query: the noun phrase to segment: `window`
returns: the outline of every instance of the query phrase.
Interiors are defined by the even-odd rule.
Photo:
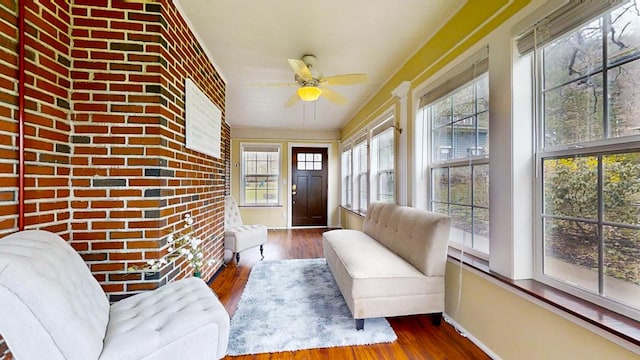
[[[352,167],[352,151],[351,147],[347,147],[343,150],[342,157],[342,172],[343,176],[342,181],[342,205],[347,208],[352,208],[353,194],[352,190],[353,186]]]
[[[247,205],[270,205],[279,204],[280,152],[280,145],[274,145],[246,144],[241,144],[241,190],[242,204]]]
[[[297,153],[297,170],[312,170],[317,171],[322,170],[322,154],[316,153]]]
[[[634,1],[599,16],[573,31],[546,42],[536,55],[539,82],[538,161],[540,172],[538,179],[538,253],[539,280],[638,318],[640,306],[640,180],[640,29],[640,16]]]
[[[488,256],[489,250],[489,85],[487,70],[488,60],[484,59],[448,82],[424,96],[421,100],[422,127],[425,139],[430,139],[430,150],[431,158],[427,161],[424,171],[431,181],[428,193],[429,208],[433,211],[449,215],[452,219],[451,240],[456,247],[461,247],[482,257]]]
[[[366,141],[366,137],[362,137],[356,144],[354,148],[354,171],[356,175],[356,178],[354,182],[354,187],[356,196],[356,200],[354,209],[360,213],[365,215],[368,205],[368,155]]]
[[[372,160],[372,197],[377,201],[395,203],[395,181],[394,177],[395,173],[394,144],[394,135],[393,118],[389,118],[384,124],[380,126],[377,132],[375,130],[371,140],[372,146],[371,158]]]

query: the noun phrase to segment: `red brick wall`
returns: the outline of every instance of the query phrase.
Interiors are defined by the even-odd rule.
[[[133,291],[154,288],[174,278],[185,276],[191,272],[182,261],[168,266],[157,276],[126,272],[127,267],[158,257],[166,251],[166,236],[182,229],[184,216],[188,213],[195,217],[198,234],[205,240],[206,258],[222,260],[223,202],[225,183],[225,158],[229,157],[228,148],[219,160],[185,148],[184,109],[184,86],[186,76],[190,78],[224,111],[224,83],[175,8],[164,3],[145,4],[117,3],[107,10],[93,1],[75,1],[73,12],[73,103],[72,142],[74,146],[72,183],[73,195],[73,244],[90,264],[93,271],[114,300]],[[208,278],[219,267],[220,263],[204,268],[203,277]],[[222,144],[229,143],[228,133]]]
[[[224,113],[225,84],[171,1],[163,0],[143,5],[115,0],[74,0],[72,9],[66,0],[35,1],[28,1],[27,32],[27,152],[26,224],[28,228],[48,229],[68,239],[83,257],[112,300],[117,300],[139,290],[151,289],[172,280],[190,275],[192,271],[181,258],[154,274],[126,271],[129,266],[162,256],[167,251],[166,236],[182,229],[184,214],[194,215],[197,234],[204,240],[205,258],[215,260],[214,264],[205,266],[202,278],[209,279],[219,267],[223,254],[223,196],[230,191],[230,128],[224,121],[222,127],[222,159],[217,159],[185,148],[184,80],[189,76]],[[17,231],[17,0],[0,0],[0,173],[0,236]],[[0,340],[0,355],[2,359],[3,345]]]
[[[28,1],[25,19],[26,24],[25,41],[26,53],[25,76],[25,214],[25,228],[39,228],[49,230],[68,238],[70,213],[69,208],[70,191],[69,182],[71,148],[69,144],[70,43],[69,4],[63,0],[43,3]],[[17,107],[18,99],[17,14],[17,1],[0,1],[0,29],[3,39],[0,45],[3,51],[0,60],[1,75],[0,84],[0,174],[2,181],[0,192],[0,235],[17,231],[18,169]]]
[[[17,217],[18,209],[17,205],[18,187],[17,165],[18,161],[17,142],[17,90],[18,79],[17,30],[17,10],[15,2],[0,1],[0,56],[0,108],[0,181],[1,185],[0,192],[0,235],[16,231],[18,226]]]

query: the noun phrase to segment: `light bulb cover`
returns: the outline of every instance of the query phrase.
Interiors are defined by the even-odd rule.
[[[317,87],[311,86],[303,86],[303,87],[298,88],[297,93],[301,100],[306,101],[315,101],[318,99],[322,92],[322,90]]]

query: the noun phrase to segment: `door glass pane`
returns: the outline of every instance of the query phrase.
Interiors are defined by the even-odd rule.
[[[555,278],[575,285],[593,292],[598,292],[598,230],[595,224],[560,219],[544,218],[544,273]]]

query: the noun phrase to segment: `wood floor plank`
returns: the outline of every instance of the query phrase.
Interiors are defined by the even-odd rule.
[[[399,339],[393,343],[306,350],[299,351],[245,356],[228,356],[224,359],[281,360],[347,359],[368,360],[378,360],[382,359],[397,360],[446,359],[491,359],[469,340],[459,335],[453,327],[443,321],[439,327],[432,325],[429,316],[425,315],[388,318]],[[289,229],[287,230],[269,230],[269,238],[264,247],[265,260],[316,258],[322,257],[322,233],[328,229]],[[218,295],[230,315],[234,313],[248,279],[252,266],[260,260],[260,251],[256,248],[243,251],[238,265],[233,260],[225,269],[221,271],[211,285]]]

